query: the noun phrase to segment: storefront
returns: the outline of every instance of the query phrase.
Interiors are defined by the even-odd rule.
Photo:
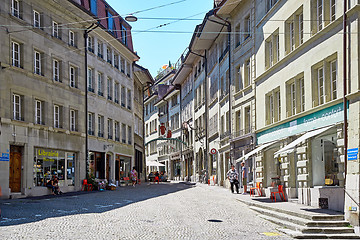
[[[344,201],[344,194],[343,190],[344,182],[344,169],[342,132],[343,110],[342,104],[337,104],[275,127],[258,133],[257,138],[258,146],[251,154],[257,153],[256,161],[257,181],[262,182],[267,195],[280,184],[285,187],[288,198],[297,199],[299,203],[309,205],[316,207],[327,208],[339,211],[343,211]]]
[[[89,155],[90,155],[89,160],[89,166],[90,176],[99,179],[105,179],[105,153],[99,152],[90,152]]]
[[[42,148],[34,148],[34,156],[35,154],[34,163],[34,186],[45,186],[48,181],[53,177],[51,176],[57,176],[59,180],[59,186],[75,186],[75,171],[76,153],[59,150]]]

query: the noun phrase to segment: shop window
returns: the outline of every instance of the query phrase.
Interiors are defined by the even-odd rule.
[[[75,160],[76,154],[63,151],[49,149],[35,148],[34,171],[34,186],[46,186],[46,183],[55,175],[57,176],[61,184],[62,181],[64,186],[73,186],[75,178]]]

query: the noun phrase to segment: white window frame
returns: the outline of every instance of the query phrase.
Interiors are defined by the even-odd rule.
[[[42,27],[41,26],[41,16],[39,12],[35,10],[33,10],[33,27],[38,28]]]
[[[69,69],[69,83],[70,87],[76,88],[77,87],[76,72],[76,68],[74,66],[70,66]]]
[[[98,117],[98,137],[104,137],[104,116],[100,115]],[[99,135],[102,134],[102,136]]]
[[[298,16],[298,21],[299,27],[298,25],[299,31],[299,44],[302,44],[303,42],[304,31],[303,24],[303,13],[300,13]]]
[[[12,0],[11,5],[11,14],[14,16],[18,18],[20,18],[20,2],[17,0]]]
[[[38,100],[35,100],[35,123],[38,124],[42,124],[42,101]]]
[[[104,92],[103,85],[103,74],[100,72],[98,72],[98,82],[97,80],[98,84],[98,95],[103,96]]]
[[[109,118],[108,117],[107,123],[108,127],[107,132],[108,130],[108,139],[113,139],[113,120]]]
[[[127,103],[127,107],[130,111],[132,108],[132,94],[130,89],[128,89],[127,92],[127,98],[128,96]]]
[[[56,81],[60,82],[60,61],[56,59],[53,59],[53,80]]]
[[[107,90],[108,100],[113,100],[113,83],[112,79],[108,77],[107,80]]]
[[[34,50],[34,73],[40,75],[42,75],[42,70],[41,72],[42,66],[42,54],[38,51]]]
[[[75,46],[75,32],[71,30],[69,30],[69,45],[71,46]]]
[[[316,0],[316,16],[317,26],[317,30],[319,31],[323,29],[324,13],[324,7],[323,0]]]
[[[17,94],[13,94],[13,119],[16,120],[21,120],[22,115],[21,106],[22,108],[21,103],[21,96]]]
[[[88,130],[87,128],[88,134],[93,135],[94,135],[94,113],[88,113]]]
[[[12,66],[19,67],[21,67],[21,45],[19,43],[12,41]]]
[[[330,6],[329,5],[330,11],[330,17],[331,21],[334,21],[336,18],[336,0],[329,0]]]
[[[333,100],[337,98],[337,60],[335,60],[330,62],[330,76],[331,94],[331,99]]]
[[[127,130],[128,130],[127,138],[128,136],[128,142],[126,143],[131,144],[132,144],[132,127],[130,126],[129,125]]]
[[[115,128],[115,141],[120,141],[120,123],[117,121],[114,122]]]
[[[325,79],[324,72],[324,68],[323,66],[317,69],[317,78],[318,96],[318,104],[321,105],[325,103],[326,101],[325,96],[326,98],[325,85]]]
[[[88,91],[89,91],[91,87],[92,91],[94,89],[93,85],[94,87],[93,78],[93,72],[94,72],[93,68],[88,67],[88,78],[87,82],[88,81],[87,85],[88,87]]]
[[[119,103],[119,90],[120,84],[116,82],[114,85],[114,101],[118,103]]]
[[[291,20],[289,23],[289,35],[290,45],[290,49],[291,51],[295,49],[296,45],[295,47],[295,28],[294,21]]]
[[[299,79],[300,95],[300,104],[301,112],[305,111],[305,90],[304,81],[304,77],[302,77]]]
[[[60,106],[58,105],[54,105],[54,128],[60,128]]]
[[[76,131],[76,110],[72,109],[70,109],[70,131]]]
[[[297,98],[296,93],[296,83],[295,81],[291,83],[290,84],[290,96],[291,102],[290,100],[291,105],[290,103],[291,111],[291,115],[295,115],[296,113],[296,96]]]
[[[53,37],[59,38],[59,25],[56,21],[52,21],[52,33]]]

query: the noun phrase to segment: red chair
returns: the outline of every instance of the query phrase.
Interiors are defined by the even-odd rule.
[[[256,187],[254,187],[250,188],[250,196],[254,195],[255,197],[255,192],[257,191],[260,197],[261,195],[262,197],[261,185],[260,187],[261,183],[262,182],[257,182],[256,185]]]
[[[271,192],[271,198],[273,202],[275,200],[276,203],[276,194],[280,194],[279,195],[282,201],[286,201],[285,195],[283,191],[283,185],[278,185],[278,191],[276,192]]]
[[[93,189],[93,185],[88,183],[86,178],[85,180],[84,178],[83,182],[82,191],[85,191],[86,188],[86,191],[92,191]]]
[[[124,177],[123,180],[124,180],[126,185],[128,185],[130,180],[129,177]]]

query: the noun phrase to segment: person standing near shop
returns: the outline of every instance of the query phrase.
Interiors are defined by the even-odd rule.
[[[247,168],[245,167],[245,163],[243,162],[241,162],[242,172],[242,185],[243,183],[244,190],[243,194],[246,194],[247,192]]]
[[[231,169],[227,172],[227,178],[229,179],[231,186],[231,192],[234,193],[234,184],[236,188],[236,192],[239,193],[239,183],[238,179],[239,175],[234,165],[231,165]]]
[[[135,187],[137,179],[137,172],[134,166],[133,169],[130,173],[133,187]]]

